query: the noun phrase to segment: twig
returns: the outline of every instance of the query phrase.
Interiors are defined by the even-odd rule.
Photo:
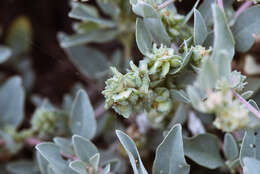
[[[66,154],[63,152],[61,152],[61,155],[66,158],[74,161],[75,160],[79,160],[79,158],[75,157],[76,156]]]
[[[217,0],[217,3],[219,7],[223,10],[224,10],[223,0]]]
[[[158,10],[162,9],[166,7],[170,4],[174,2],[176,0],[166,0],[166,1],[159,5],[157,7]]]
[[[235,18],[236,19],[239,15],[252,5],[254,3],[251,1],[247,1],[243,3],[235,13],[234,19]]]
[[[233,91],[234,96],[243,104],[247,107],[247,109],[251,112],[257,117],[260,119],[260,112],[250,104],[242,97],[237,93]]]
[[[103,103],[99,105],[95,110],[95,114],[96,118],[102,115],[106,112],[106,110],[104,106],[105,106],[105,103]]]
[[[29,145],[31,146],[35,146],[39,144],[40,142],[41,144],[41,140],[38,140],[40,139],[33,137],[32,137],[25,139],[25,141],[24,142]]]

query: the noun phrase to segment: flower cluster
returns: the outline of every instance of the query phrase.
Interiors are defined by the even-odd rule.
[[[218,91],[210,93],[208,97],[204,102],[203,105],[206,112],[210,113],[214,113],[216,116],[216,118],[213,124],[219,129],[220,129],[226,132],[231,132],[239,129],[244,127],[248,124],[249,120],[248,114],[248,110],[236,99],[233,96],[232,90],[228,89],[220,91]]]
[[[174,13],[166,9],[162,9],[160,12],[161,19],[166,29],[166,30],[170,37],[172,41],[176,42],[176,41],[188,39],[191,36],[192,30],[188,25],[184,24],[185,17],[184,16],[177,13]]]
[[[195,45],[197,46],[192,47],[192,54],[191,59],[193,64],[197,66],[199,66],[204,57],[210,54],[211,50],[211,48],[208,49],[208,50],[204,47],[200,45]]]
[[[38,132],[40,137],[52,135],[63,134],[65,129],[67,126],[67,121],[68,117],[66,113],[62,111],[54,109],[53,109],[40,108],[36,110],[31,121],[32,126],[32,130],[35,132]]]
[[[116,112],[125,117],[129,117],[132,113],[145,111],[147,116],[151,122],[157,123],[161,122],[166,115],[169,114],[172,109],[172,102],[170,94],[169,89],[165,88],[163,84],[166,79],[167,75],[169,74],[177,68],[181,66],[182,62],[182,57],[178,55],[174,54],[174,50],[172,48],[168,48],[162,45],[158,49],[155,43],[151,52],[146,55],[144,59],[140,62],[138,67],[131,62],[130,63],[131,70],[130,70],[124,75],[119,72],[114,68],[112,67],[113,77],[107,80],[105,90],[102,92],[106,99],[106,108],[112,107]]]

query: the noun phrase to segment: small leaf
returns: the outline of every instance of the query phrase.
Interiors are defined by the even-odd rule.
[[[96,154],[89,159],[89,162],[94,169],[97,170],[98,170],[99,163],[100,159],[100,154],[98,153]]]
[[[11,56],[12,52],[10,48],[4,46],[0,46],[0,64],[3,63],[8,60],[9,57]]]
[[[137,45],[140,51],[143,55],[146,55],[151,51],[152,47],[152,38],[143,21],[141,18],[137,18],[136,23],[136,39]]]
[[[200,105],[200,104],[202,100],[200,96],[195,87],[191,86],[188,86],[187,89],[187,93],[191,102],[192,106],[196,109],[200,111],[201,110]]]
[[[100,74],[101,74],[108,70],[108,65],[109,65],[106,57],[104,54],[97,50],[89,47],[79,46],[76,46],[65,49],[65,50],[73,64],[78,68],[80,72],[88,77],[93,78],[100,76]]]
[[[245,164],[243,168],[243,170],[244,174],[259,174],[260,168],[260,161],[256,159],[252,158],[245,157],[243,160],[244,164]]]
[[[214,5],[216,4],[212,5],[214,22],[214,42],[213,55],[212,55],[214,63],[217,59],[223,59],[228,58],[228,59],[231,63],[231,61],[234,55],[234,43],[233,36],[229,27],[227,23],[226,17],[222,10],[216,5]],[[223,53],[224,52],[227,54],[224,58],[222,54],[219,53]],[[221,62],[220,60],[216,62]]]
[[[43,157],[39,151],[36,151],[36,158],[39,169],[41,174],[48,174],[48,166],[49,164],[47,160]]]
[[[156,154],[153,166],[153,174],[174,174],[172,173],[181,174],[188,174],[190,169],[190,167],[186,162],[184,157],[183,144],[182,137],[181,126],[182,125],[178,124],[174,126],[173,126],[169,132],[167,134],[162,142],[158,147],[156,151]]]
[[[224,139],[224,154],[226,158],[227,159],[231,161],[236,159],[238,157],[239,153],[238,147],[236,141],[233,136],[229,133],[226,133]]]
[[[154,8],[149,4],[145,2],[141,1],[134,2],[132,1],[129,3],[131,3],[133,12],[137,15],[144,18],[157,18],[158,16],[158,15]]]
[[[134,173],[135,174],[148,174],[142,162],[139,154],[135,144],[131,138],[127,135],[121,131],[120,130],[116,130],[116,133],[120,141],[127,153],[131,163]]]
[[[37,174],[37,169],[34,163],[32,162],[34,161],[20,160],[19,161],[13,162],[8,163],[7,167],[7,171],[8,171],[13,174]]]
[[[190,103],[189,97],[187,95],[183,90],[171,89],[170,92],[172,99],[177,101],[180,102],[186,103]]]
[[[201,14],[205,20],[206,25],[208,26],[213,24],[212,15],[213,17],[212,12],[212,8],[211,8],[214,3],[215,5],[216,0],[204,0],[201,4],[198,9]]]
[[[184,149],[185,155],[191,159],[198,164],[202,166],[206,167],[210,169],[214,169],[220,167],[224,165],[221,157],[219,151],[219,144],[218,139],[216,136],[209,134],[203,134],[190,138],[185,138],[184,141]]]
[[[91,157],[92,157],[99,152],[98,151],[96,147],[92,142],[85,138],[77,135],[73,135],[72,139],[73,145],[75,152],[76,156],[80,158],[79,159],[85,162],[89,163]]]
[[[108,174],[110,171],[110,164],[106,165],[106,166],[103,170],[98,173],[100,174]]]
[[[3,127],[9,125],[16,127],[20,125],[23,119],[24,113],[24,105],[25,95],[24,90],[22,86],[22,82],[20,77],[16,76],[10,78],[1,86],[0,91],[0,116],[1,114],[0,121],[0,127]]]
[[[249,50],[252,46],[255,40],[254,35],[256,35],[260,33],[260,5],[256,5],[250,8],[249,8],[242,13],[241,14],[237,19],[233,27],[232,28],[232,32],[233,32],[236,43],[236,50],[240,51],[241,52],[245,52]]]
[[[206,39],[208,34],[207,27],[205,23],[205,21],[198,10],[195,9],[194,12],[194,41],[196,45],[202,45],[203,43]]]
[[[91,104],[88,96],[86,92],[82,90],[79,90],[73,102],[70,121],[70,128],[73,134],[77,134],[89,139],[93,138],[95,136],[96,130],[97,124],[96,126],[95,114],[93,108]]]
[[[242,144],[240,151],[240,162],[243,167],[244,165],[243,159],[246,157],[251,157],[260,160],[260,128],[256,128],[254,129],[249,129],[247,130],[243,139]]]
[[[244,99],[248,99],[255,93],[253,91],[247,91],[241,94],[241,95]]]
[[[58,145],[61,150],[64,154],[68,154],[72,155],[73,154],[73,150],[71,141],[69,139],[58,137],[56,137],[53,139],[56,145]]]
[[[102,10],[104,13],[114,18],[117,18],[119,16],[120,12],[120,8],[112,3],[106,2],[101,1],[103,0],[97,0],[98,5]]]
[[[86,170],[86,166],[84,162],[77,160],[76,161],[72,161],[69,165],[70,168],[76,172],[80,174],[88,174]]]
[[[178,107],[170,124],[169,127],[173,127],[174,125],[179,123],[180,124],[184,123],[187,119],[189,108],[189,106],[185,104],[181,103]]]

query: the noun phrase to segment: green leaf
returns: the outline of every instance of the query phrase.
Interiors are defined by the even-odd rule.
[[[198,9],[201,14],[205,20],[206,25],[208,26],[213,24],[212,15],[212,8],[211,8],[214,3],[215,5],[216,0],[204,0],[201,4]]]
[[[188,86],[187,89],[187,93],[189,97],[191,103],[193,107],[194,108],[200,111],[200,104],[202,100],[200,96],[195,87],[191,86]]]
[[[189,106],[185,104],[181,103],[178,107],[170,124],[169,127],[174,127],[172,126],[178,123],[181,124],[185,122],[187,119],[189,108]]]
[[[69,17],[77,19],[82,20],[85,22],[93,22],[103,26],[110,27],[115,27],[116,25],[116,23],[114,21],[100,18],[97,13],[97,10],[90,6],[82,4],[83,3],[73,3],[73,7],[72,9],[69,13]]]
[[[212,7],[213,11],[214,27],[214,44],[213,53],[212,58],[213,56],[213,61],[221,62],[222,58],[223,59],[229,58],[228,59],[231,63],[231,61],[234,55],[234,43],[233,36],[229,27],[227,23],[226,17],[224,13],[217,5],[213,5]],[[224,58],[222,54],[222,53],[225,52],[226,56]]]
[[[146,27],[148,31],[150,31],[151,34],[153,38],[153,42],[154,41],[158,43],[161,43],[167,46],[170,46],[171,42],[169,37],[167,33],[165,28],[164,27],[160,18],[145,18],[143,19]]]
[[[126,151],[130,160],[134,173],[135,174],[148,174],[142,162],[139,154],[135,144],[131,138],[126,134],[119,130],[116,130],[116,133],[122,145]]]
[[[243,139],[242,145],[240,151],[240,162],[243,167],[244,165],[243,159],[246,157],[251,157],[260,160],[260,128],[256,128],[254,129],[249,129],[247,130]]]
[[[199,84],[202,89],[210,89],[215,87],[218,79],[218,74],[216,69],[216,65],[213,64],[212,60],[208,58],[208,59],[204,61],[201,68],[199,72],[198,79]]]
[[[70,168],[76,172],[80,174],[88,174],[86,170],[86,166],[84,162],[77,160],[73,161],[69,164],[69,166]]]
[[[187,95],[183,90],[171,89],[170,92],[172,99],[177,101],[180,102],[186,103],[190,103],[189,97]]]
[[[103,170],[98,173],[100,174],[108,174],[110,171],[110,164],[106,165],[106,166]]]
[[[131,2],[133,12],[137,15],[144,18],[157,18],[158,16],[158,15],[154,8],[149,4],[145,2],[141,1],[135,1],[137,2],[130,1],[130,4]]]
[[[48,174],[48,166],[49,164],[47,160],[43,157],[39,151],[36,151],[36,158],[39,169],[41,174]]]
[[[215,135],[207,134],[200,134],[200,135],[190,138],[184,138],[184,149],[185,155],[191,159],[198,164],[202,166],[206,167],[210,169],[214,169],[223,166],[223,162],[219,152],[219,144],[218,139]]]
[[[224,139],[224,154],[226,158],[227,159],[231,161],[236,159],[237,158],[239,154],[239,150],[235,139],[230,133],[226,133]]]
[[[18,160],[20,161],[12,162],[8,163],[7,167],[7,171],[8,171],[13,174],[37,174],[38,172],[37,173],[37,168],[34,163],[33,161],[23,160]]]
[[[60,150],[58,146],[52,143],[42,143],[38,145],[37,144],[36,148],[45,159],[56,169],[61,172],[66,170],[67,166],[66,161],[61,157]]]
[[[100,154],[98,153],[96,154],[89,159],[89,162],[94,169],[97,170],[98,170],[98,168],[100,160]]]
[[[76,47],[72,47],[65,49],[65,50],[73,64],[78,68],[80,72],[90,78],[94,78],[100,76],[100,74],[101,74],[108,70],[108,65],[109,65],[106,57],[104,54],[97,50],[89,47],[79,46],[74,46]]]
[[[190,167],[186,162],[184,156],[183,146],[182,135],[181,126],[182,125],[178,124],[174,126],[173,126],[169,132],[167,134],[162,142],[158,147],[156,151],[156,154],[153,166],[153,174],[174,174],[172,173],[181,174],[188,174],[190,169]]]
[[[5,127],[3,126],[11,125],[15,127],[18,127],[21,123],[23,119],[24,111],[24,105],[25,95],[24,90],[22,86],[22,82],[20,77],[16,76],[10,78],[1,86],[0,91],[0,116],[1,114],[0,121],[0,127]]]
[[[89,140],[81,136],[77,135],[73,135],[72,139],[73,145],[75,152],[76,156],[81,160],[85,162],[89,163],[91,157],[92,157],[99,152],[98,151],[95,145]]]
[[[84,44],[91,43],[102,43],[110,41],[114,39],[118,33],[116,30],[108,29],[98,29],[96,30],[90,31],[88,32],[80,33],[69,36],[68,36],[64,34],[60,34],[60,43],[61,47],[66,48]]]
[[[69,139],[58,137],[56,137],[52,140],[54,140],[55,144],[59,146],[60,150],[65,154],[73,155],[71,154],[73,154],[73,150],[71,141]]]
[[[151,51],[152,47],[152,38],[148,30],[147,30],[144,22],[143,19],[139,18],[137,18],[136,23],[136,39],[137,45],[140,51],[143,55],[146,55]]]
[[[97,3],[100,8],[101,8],[104,13],[114,18],[118,18],[118,17],[120,13],[120,8],[114,4],[113,3],[105,2],[101,1],[103,0],[97,0]]]
[[[206,24],[204,19],[198,10],[195,9],[194,12],[194,41],[196,45],[202,45],[205,40],[206,40],[208,33]]]
[[[12,50],[9,48],[4,46],[0,46],[0,64],[3,63],[8,60],[8,59],[11,55],[12,54]]]
[[[95,136],[97,124],[96,122],[95,115],[93,108],[90,102],[89,98],[87,94],[84,90],[79,90],[73,102],[73,104],[71,112],[71,117],[69,122],[70,128],[73,134],[81,135],[82,136],[86,138],[91,139]]]
[[[260,5],[256,5],[246,10],[239,16],[238,17],[233,27],[232,26],[232,30],[236,43],[236,50],[240,51],[241,52],[245,52],[249,50],[252,46],[255,40],[256,39],[252,36],[259,34],[260,32]]]
[[[252,158],[245,157],[243,160],[244,164],[245,164],[243,168],[243,170],[244,174],[259,174],[260,168],[260,161],[256,159]]]

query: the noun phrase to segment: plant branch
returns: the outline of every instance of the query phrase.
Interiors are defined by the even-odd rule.
[[[236,19],[239,15],[252,5],[254,3],[251,1],[247,1],[243,3],[235,13],[234,19],[235,18]]]
[[[224,10],[223,0],[217,0],[217,3],[219,7],[223,10]]]
[[[250,104],[242,97],[237,93],[233,91],[234,96],[243,104],[247,107],[247,109],[251,112],[257,117],[260,119],[260,112],[254,107]]]
[[[174,2],[176,0],[167,0],[161,4],[157,6],[157,9],[160,10],[166,7],[170,4]]]

